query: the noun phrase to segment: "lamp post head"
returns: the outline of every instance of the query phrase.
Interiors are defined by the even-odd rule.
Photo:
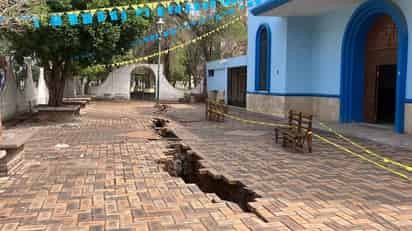
[[[159,17],[156,23],[158,32],[159,34],[163,32],[163,26],[165,23],[163,19],[164,18]]]

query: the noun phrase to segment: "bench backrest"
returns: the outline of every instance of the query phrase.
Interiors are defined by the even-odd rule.
[[[289,122],[288,122],[290,129],[295,130],[298,132],[303,132],[307,133],[312,132],[312,122],[313,116],[311,115],[305,114],[301,112],[295,112],[292,110],[290,110],[288,120],[289,118]]]

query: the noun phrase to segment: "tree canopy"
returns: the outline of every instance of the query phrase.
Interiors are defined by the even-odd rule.
[[[49,104],[56,106],[62,103],[63,92],[65,79],[71,76],[75,71],[90,65],[111,63],[116,56],[120,56],[126,54],[131,48],[132,42],[142,35],[147,28],[151,20],[146,18],[134,16],[134,12],[128,12],[129,16],[126,22],[108,20],[103,23],[99,23],[95,19],[91,25],[79,24],[75,26],[69,25],[68,21],[64,21],[62,26],[56,27],[51,26],[46,22],[42,22],[39,28],[35,28],[30,24],[19,25],[17,28],[4,28],[1,34],[9,43],[9,53],[14,56],[17,61],[23,62],[23,57],[33,57],[39,65],[45,67],[46,82],[50,91],[50,100]],[[130,3],[137,3],[140,1],[88,0],[70,0],[52,1],[50,0],[44,5],[33,7],[33,11],[40,13],[45,13],[58,12],[119,5],[126,5]]]

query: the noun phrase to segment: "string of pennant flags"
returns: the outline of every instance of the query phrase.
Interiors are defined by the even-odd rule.
[[[164,17],[166,13],[170,16],[178,15],[184,12],[185,14],[196,13],[201,11],[214,10],[217,6],[217,2],[221,3],[224,7],[227,7],[235,4],[239,4],[242,11],[245,7],[250,8],[261,3],[261,0],[247,0],[245,5],[243,5],[243,0],[230,0],[188,1],[179,0],[175,1],[164,1],[157,3],[146,3],[122,6],[118,6],[103,8],[62,12],[45,15],[21,16],[15,18],[17,21],[32,22],[34,27],[38,28],[43,24],[49,25],[53,27],[61,27],[66,19],[70,26],[75,26],[80,24],[87,25],[92,25],[95,19],[99,23],[103,23],[109,20],[112,21],[117,21],[126,22],[129,16],[135,16],[152,17],[150,16]],[[7,22],[7,17],[4,16],[0,16],[0,24]]]
[[[205,17],[207,16],[202,16],[200,19],[189,22],[187,21],[181,25],[176,26],[164,31],[160,34],[159,33],[155,33],[147,35],[142,38],[138,39],[130,44],[133,46],[140,45],[144,43],[148,43],[153,42],[159,40],[160,37],[165,38],[167,38],[171,36],[176,36],[178,31],[189,30],[194,26],[203,25],[211,21],[215,21],[218,22],[222,20],[222,15],[234,15],[236,11],[236,8],[230,8],[225,10],[221,13],[216,13],[212,15]]]
[[[187,21],[181,25],[176,26],[162,32],[161,34],[157,33],[150,34],[138,39],[134,41],[130,44],[131,47],[135,47],[139,45],[141,45],[145,43],[150,43],[159,40],[160,37],[164,38],[168,38],[172,36],[177,36],[177,32],[180,32],[186,30],[190,30],[193,26],[202,25],[203,25],[210,21],[214,21],[218,22],[222,20],[223,19],[222,15],[234,15],[236,11],[235,7],[224,10],[223,12],[214,14],[206,17],[202,16],[199,20],[195,20],[190,22]],[[81,59],[94,57],[95,53],[87,53],[89,54],[85,54],[77,56],[72,59],[76,60],[81,60]]]
[[[242,16],[238,16],[226,23],[212,30],[197,37],[180,44],[172,47],[168,49],[153,53],[149,55],[142,57],[121,61],[114,63],[106,65],[97,65],[93,67],[98,68],[111,68],[115,67],[116,68],[122,66],[140,62],[147,61],[152,58],[156,57],[160,55],[161,56],[168,54],[168,53],[188,46],[204,39],[210,36],[211,35],[221,31],[233,24],[241,20]]]

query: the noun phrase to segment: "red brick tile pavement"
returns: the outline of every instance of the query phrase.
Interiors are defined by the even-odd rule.
[[[203,106],[178,106],[167,113],[167,117],[182,123],[174,122],[170,125],[184,142],[192,148],[202,159],[202,165],[214,175],[222,176],[228,180],[241,182],[262,197],[250,205],[260,216],[273,223],[285,225],[292,230],[412,230],[412,183],[377,167],[316,140],[314,144],[314,153],[308,154],[294,153],[284,149],[274,143],[271,136],[272,128],[243,124],[230,120],[223,123],[217,123],[202,121],[204,115]],[[375,150],[381,150],[385,155],[409,165],[412,165],[412,151],[404,150],[360,139],[356,140]],[[272,119],[259,115],[249,114],[245,114],[249,119],[265,120]],[[335,141],[342,143],[329,134],[324,134]],[[255,136],[256,132],[265,132],[264,135]],[[231,135],[233,131],[244,135]]]
[[[99,103],[88,106],[79,121],[69,124],[52,124],[40,126],[37,133],[26,146],[24,169],[14,176],[0,181],[0,231],[44,230],[51,231],[86,230],[115,230],[119,231],[140,230],[197,230],[288,230],[286,225],[278,222],[266,223],[253,214],[241,212],[236,206],[217,199],[215,195],[202,193],[196,185],[186,184],[179,178],[172,177],[160,167],[156,160],[163,158],[167,143],[163,140],[152,139],[155,135],[150,127],[150,113],[153,109],[152,104],[140,103]],[[70,147],[57,148],[56,144],[66,144]]]

